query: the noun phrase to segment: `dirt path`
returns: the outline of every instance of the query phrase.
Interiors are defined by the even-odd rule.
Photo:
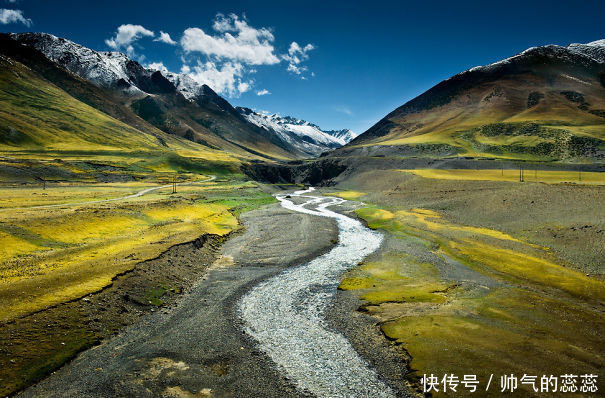
[[[48,205],[43,205],[27,207],[3,208],[0,211],[15,210],[24,210],[39,209],[86,205],[126,200],[136,198],[161,189],[172,187],[172,183],[167,185],[164,185],[148,188],[126,196],[115,198],[99,200],[71,203],[64,203]],[[177,184],[177,186],[182,186],[191,185],[197,183],[209,182],[215,180],[217,176],[211,175],[208,179],[199,181],[193,181]]]

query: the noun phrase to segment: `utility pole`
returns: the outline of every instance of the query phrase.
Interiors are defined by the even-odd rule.
[[[173,177],[173,189],[172,194],[175,194],[177,192],[176,189],[176,173]]]
[[[582,181],[581,176],[581,163],[578,168],[579,174],[579,179],[580,183]]]
[[[35,179],[42,182],[43,186],[43,190],[47,189],[46,188],[46,180],[43,178],[36,176],[35,175]]]

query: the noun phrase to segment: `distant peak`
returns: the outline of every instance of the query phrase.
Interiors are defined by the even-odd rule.
[[[605,39],[601,39],[585,44],[588,46],[605,47]]]
[[[249,108],[241,107],[237,107],[236,110],[251,123],[263,129],[274,133],[281,139],[296,148],[303,153],[313,156],[318,156],[322,153],[339,147],[346,144],[356,136],[352,131],[347,129],[339,130],[323,130],[318,126],[307,121],[290,116],[282,116],[276,113],[271,113],[259,111],[255,111]]]

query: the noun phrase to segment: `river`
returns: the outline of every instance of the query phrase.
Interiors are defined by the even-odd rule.
[[[311,195],[314,188],[288,194],[276,195],[282,206],[293,211],[324,217],[334,218],[338,224],[339,234],[339,243],[328,252],[300,266],[289,269],[260,283],[250,290],[240,301],[239,308],[246,332],[256,340],[261,348],[299,389],[321,397],[392,397],[394,393],[377,375],[357,353],[346,338],[329,327],[323,315],[335,294],[343,273],[354,267],[368,255],[379,248],[382,238],[380,234],[367,228],[359,221],[327,208],[344,203],[344,199]],[[297,204],[291,198],[297,198]]]

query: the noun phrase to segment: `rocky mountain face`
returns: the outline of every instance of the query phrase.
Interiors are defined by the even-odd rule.
[[[323,130],[318,126],[312,123],[299,119],[288,116],[281,116],[277,114],[269,114],[256,112],[251,109],[238,106],[237,111],[251,123],[273,134],[293,147],[304,156],[316,157],[325,152],[341,147],[350,141],[355,137],[355,133],[348,129],[338,130]]]
[[[475,67],[449,78],[398,108],[336,153],[340,155],[350,152],[363,153],[369,155],[429,156],[438,157],[459,155],[485,157],[500,157],[545,160],[602,159],[605,147],[605,39],[586,44],[572,44],[566,47],[553,45],[530,48],[516,55],[490,65]]]

